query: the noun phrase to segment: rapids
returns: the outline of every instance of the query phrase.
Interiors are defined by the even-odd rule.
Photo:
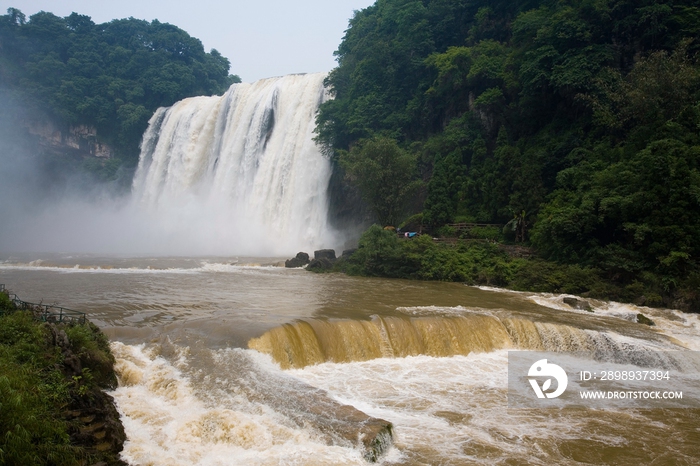
[[[628,364],[625,355],[663,351],[689,352],[700,349],[700,320],[697,315],[590,300],[594,313],[571,309],[563,303],[563,296],[476,288],[459,284],[359,278],[278,267],[280,260],[248,257],[112,257],[30,254],[1,258],[0,281],[27,301],[53,302],[84,312],[111,337],[121,386],[114,392],[129,438],[122,457],[133,465],[366,465],[361,444],[344,436],[342,417],[355,415],[344,406],[393,424],[393,444],[378,460],[383,465],[461,465],[696,464],[700,453],[700,410],[693,408],[671,409],[514,409],[508,407],[508,350],[528,348],[577,351],[582,357]],[[640,311],[657,324],[651,328],[634,322]]]

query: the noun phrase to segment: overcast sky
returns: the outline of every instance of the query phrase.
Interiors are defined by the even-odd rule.
[[[202,41],[206,51],[215,48],[231,62],[230,73],[239,75],[244,82],[293,73],[330,71],[336,64],[333,54],[340,42],[354,11],[370,6],[373,0],[197,0],[1,0],[2,15],[10,7],[18,8],[28,17],[42,10],[64,17],[73,12],[90,16],[95,23],[103,23],[111,20],[132,17],[150,21],[154,19],[175,25]]]

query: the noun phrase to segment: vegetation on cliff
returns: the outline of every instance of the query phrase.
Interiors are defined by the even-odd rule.
[[[415,155],[424,187],[412,201],[422,213],[423,227],[433,233],[452,221],[505,224],[515,219],[521,227],[520,240],[530,245],[553,267],[586,269],[618,289],[636,289],[639,295],[660,293],[663,303],[700,310],[700,95],[700,65],[696,57],[700,46],[700,3],[693,0],[640,1],[618,0],[588,1],[378,0],[374,5],[356,13],[337,52],[339,66],[326,79],[336,99],[323,103],[318,119],[318,140],[342,167],[344,155],[371,138],[392,137],[401,149]]]
[[[506,244],[502,242],[475,238],[465,239],[452,238],[453,241],[436,242],[430,235],[423,235],[410,239],[402,239],[392,231],[373,225],[362,236],[357,250],[333,264],[334,270],[354,275],[462,282],[472,285],[482,285],[508,288],[512,290],[573,294],[594,298],[633,302],[650,306],[658,306],[663,304],[661,288],[642,287],[638,282],[624,286],[604,278],[596,268],[571,264],[562,264],[532,256],[528,248]],[[503,240],[502,235],[496,234],[497,239]]]
[[[5,292],[0,292],[0,464],[53,465],[87,465],[102,462],[112,465],[124,465],[117,456],[126,438],[112,399],[101,390],[116,388],[117,381],[113,368],[114,359],[110,351],[106,337],[93,324],[79,325],[41,323],[35,320],[31,311],[18,311]]]
[[[0,17],[0,85],[12,89],[26,103],[66,126],[84,124],[96,127],[99,139],[116,149],[117,156],[133,164],[138,158],[140,141],[151,115],[158,107],[171,105],[178,100],[191,96],[221,94],[234,82],[241,82],[237,76],[229,74],[230,62],[214,49],[206,54],[201,42],[176,26],[154,20],[150,23],[132,18],[116,20],[102,24],[95,24],[90,17],[74,13],[64,18],[42,11],[27,18],[19,9],[9,8],[6,15]]]
[[[360,187],[364,201],[368,204],[379,221],[384,224],[389,225],[397,224],[404,216],[406,207],[410,198],[419,186],[419,181],[415,179],[416,163],[415,155],[400,148],[394,139],[378,137],[364,140],[353,147],[350,151],[342,153],[339,161],[353,183]]]

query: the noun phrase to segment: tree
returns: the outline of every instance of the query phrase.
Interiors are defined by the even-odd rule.
[[[379,222],[384,225],[395,225],[402,220],[405,209],[421,182],[416,179],[416,156],[400,148],[395,140],[387,137],[375,137],[361,142],[348,151],[341,154],[339,163],[346,172],[347,178],[359,188],[363,199],[370,207],[375,214]]]
[[[7,19],[10,25],[24,25],[26,22],[26,16],[19,10],[15,8],[8,8],[7,11],[8,14]]]
[[[29,106],[40,108],[51,116],[61,125],[85,124],[95,126],[100,140],[112,145],[118,157],[134,163],[139,153],[139,143],[150,116],[159,106],[168,106],[181,99],[197,95],[223,94],[239,77],[229,74],[230,62],[216,50],[206,53],[200,41],[175,26],[157,21],[148,22],[132,18],[96,25],[90,17],[74,13],[64,18],[45,12],[34,14],[27,21],[21,11],[11,8],[0,19],[0,83],[22,96]]]

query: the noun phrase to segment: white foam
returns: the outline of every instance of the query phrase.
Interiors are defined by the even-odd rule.
[[[665,334],[677,340],[688,349],[700,351],[700,315],[675,310],[662,308],[653,308],[631,304],[583,298],[577,296],[564,294],[522,292],[493,287],[479,286],[481,290],[522,296],[525,299],[545,307],[571,313],[582,314],[591,314],[587,311],[576,309],[564,303],[563,299],[568,297],[587,301],[596,315],[601,315],[631,322],[637,322],[637,314],[642,314],[651,319],[655,324],[655,328]]]
[[[529,464],[554,464],[573,465],[577,462],[562,455],[559,448],[564,442],[585,440],[601,447],[629,448],[628,426],[656,426],[634,433],[645,442],[653,442],[655,433],[666,429],[666,424],[635,411],[578,410],[572,414],[555,409],[515,410],[507,408],[508,359],[506,350],[442,358],[424,356],[345,363],[327,363],[284,371],[268,356],[251,350],[229,349],[206,351],[215,363],[194,367],[202,357],[176,345],[166,360],[142,346],[131,346],[113,343],[122,383],[114,395],[124,416],[128,439],[123,458],[134,464],[215,465],[231,464],[231,458],[241,465],[276,464],[365,464],[357,449],[328,445],[312,431],[301,428],[266,405],[249,400],[243,391],[236,389],[239,377],[260,383],[270,374],[278,381],[280,372],[327,391],[338,402],[351,405],[367,414],[390,421],[394,424],[395,444],[381,460],[380,464],[492,464],[496,461],[516,464],[526,457]],[[621,335],[607,335],[617,345],[659,349],[656,344]],[[253,366],[240,366],[235,363],[242,354]],[[609,364],[615,368],[625,368],[622,364]]]
[[[166,464],[176,466],[202,465],[206,466],[238,464],[243,465],[314,464],[339,465],[364,465],[360,450],[327,445],[311,431],[298,427],[263,404],[255,403],[236,393],[226,393],[226,399],[212,404],[196,396],[195,381],[188,378],[176,365],[186,366],[186,349],[180,348],[182,352],[176,359],[175,365],[147,350],[143,345],[131,346],[116,342],[111,345],[117,361],[116,368],[120,378],[120,386],[112,394],[117,402],[128,437],[121,457],[131,464]]]
[[[169,268],[154,268],[150,266],[142,267],[121,267],[86,265],[77,264],[73,265],[58,266],[54,265],[41,265],[46,262],[40,260],[27,263],[0,264],[0,269],[53,272],[62,273],[118,274],[182,274],[187,275],[205,273],[229,273],[248,274],[258,272],[282,270],[285,268],[275,265],[264,265],[251,263],[245,264],[213,263],[203,263],[200,267],[186,268],[175,267]]]
[[[368,414],[391,421],[395,426],[396,447],[405,457],[417,462],[425,461],[431,464],[493,464],[495,458],[505,461],[518,462],[527,457],[530,464],[545,464],[551,453],[540,450],[539,445],[570,439],[580,439],[589,419],[587,415],[557,420],[557,429],[552,429],[552,418],[558,415],[552,412],[511,411],[507,409],[507,351],[502,350],[491,353],[441,358],[421,356],[398,359],[381,359],[343,364],[328,363],[287,371],[292,375],[326,390],[341,402],[352,405]],[[586,432],[586,436],[610,445],[625,443],[624,436]]]
[[[79,273],[102,274],[191,274],[201,272],[201,269],[170,268],[160,269],[147,267],[147,268],[132,267],[128,268],[89,266],[77,264],[70,266],[58,266],[22,264],[1,264],[0,269],[51,272],[71,274]]]

